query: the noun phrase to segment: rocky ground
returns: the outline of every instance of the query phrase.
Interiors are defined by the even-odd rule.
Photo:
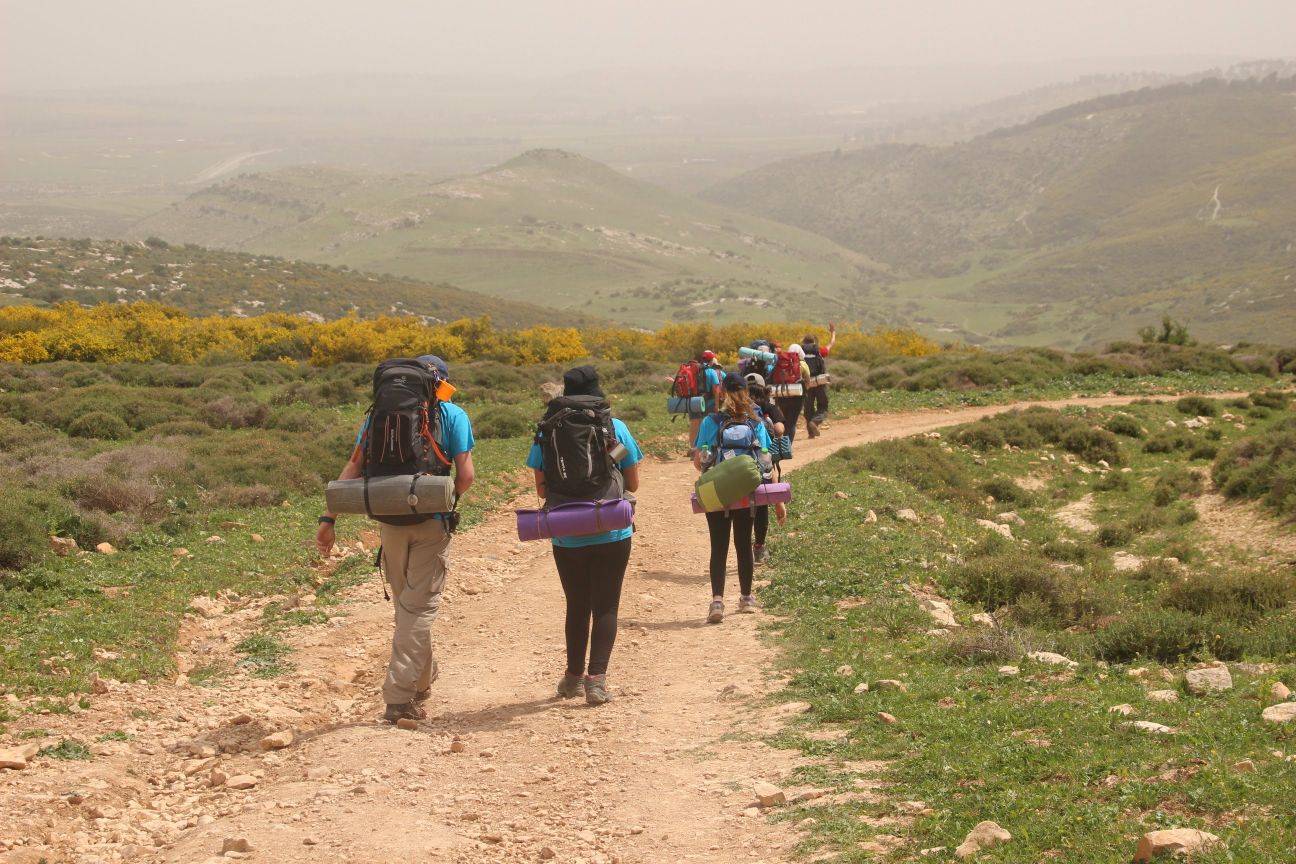
[[[25,713],[8,727],[13,736],[37,727],[88,746],[92,760],[36,757],[35,742],[8,754],[22,769],[0,771],[0,862],[199,862],[213,860],[388,862],[392,860],[614,862],[752,862],[785,860],[800,838],[794,826],[762,818],[781,799],[816,799],[821,790],[776,787],[800,757],[761,742],[803,705],[772,705],[765,697],[781,688],[775,651],[757,635],[769,615],[732,615],[720,626],[706,626],[706,527],[686,506],[695,474],[686,462],[656,462],[644,466],[635,548],[622,601],[622,625],[609,679],[615,701],[599,709],[551,698],[562,667],[562,595],[546,543],[518,544],[509,512],[454,540],[449,590],[435,633],[441,672],[428,705],[430,719],[407,731],[379,720],[391,614],[376,578],[351,590],[342,612],[325,624],[291,630],[293,672],[269,680],[238,673],[214,687],[192,686],[183,675],[176,682],[99,683],[86,708],[67,714]],[[256,629],[264,602],[227,599],[197,609],[187,623],[179,669],[234,659],[231,646]],[[966,422],[1013,406],[841,420],[819,441],[797,441],[799,465],[844,446]],[[873,796],[879,764],[859,764],[856,796]]]

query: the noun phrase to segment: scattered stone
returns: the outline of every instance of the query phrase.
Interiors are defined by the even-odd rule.
[[[920,600],[920,605],[939,626],[951,628],[957,628],[961,626],[957,621],[948,603],[942,600],[927,598]]]
[[[0,750],[0,769],[22,770],[28,767],[28,761],[39,753],[40,744],[28,744]]]
[[[208,782],[211,787],[217,787],[225,785],[229,781],[229,776],[220,767],[214,767],[210,772],[208,776]]]
[[[834,498],[841,500],[845,500],[850,497],[848,493],[839,490],[839,491],[834,492]]]
[[[892,714],[885,712],[878,712],[877,716],[880,721],[887,725],[895,725],[898,723],[898,719]]]
[[[855,671],[851,665],[847,664],[843,664],[836,669],[836,674],[841,677],[850,677],[854,675]]]
[[[1274,683],[1270,689],[1270,694],[1273,699],[1280,702],[1289,699],[1291,695],[1291,691],[1283,682],[1279,681]]]
[[[253,847],[246,838],[226,838],[222,844],[221,854],[223,855],[230,852],[243,853],[245,854],[251,852]]]
[[[77,541],[73,538],[69,538],[54,536],[49,537],[49,550],[60,557],[64,557],[73,553],[78,549]]]
[[[311,846],[318,845],[319,840],[312,836],[305,836],[302,841],[303,845]]]
[[[1204,695],[1212,692],[1225,691],[1233,688],[1233,683],[1230,673],[1227,667],[1222,665],[1190,670],[1186,673],[1186,684],[1189,691],[1197,695]]]
[[[1020,669],[1018,666],[1008,665],[998,667],[999,674],[1007,676],[1016,676],[1020,674]]]
[[[206,538],[206,542],[209,544],[214,544],[223,542],[223,538],[218,535],[212,535]]]
[[[1108,709],[1109,713],[1113,713],[1120,714],[1124,716],[1129,716],[1135,714],[1135,708],[1130,704],[1126,703],[1113,706]]]
[[[542,860],[549,860],[554,859],[557,855],[556,851],[550,846],[545,846],[540,849],[539,856]]]
[[[769,782],[757,782],[753,789],[760,807],[769,808],[781,805],[786,802],[785,792]]]
[[[956,858],[966,858],[980,851],[1009,842],[1012,838],[1011,834],[993,821],[983,821],[973,828],[966,837],[964,841],[955,851]]]
[[[173,556],[177,558],[186,557],[191,555],[190,551],[186,548],[182,547],[178,547],[173,550]]]
[[[229,721],[229,725],[245,725],[252,722],[253,718],[250,714],[244,713],[236,716]]]
[[[1244,759],[1234,763],[1231,767],[1232,773],[1255,773],[1257,769],[1253,760],[1249,759]]]
[[[990,613],[982,612],[974,613],[971,620],[975,623],[982,626],[991,627],[997,626],[995,619]]]
[[[896,511],[896,518],[901,521],[916,523],[920,521],[920,518],[916,512],[910,508],[902,508]]]
[[[247,774],[242,774],[230,777],[226,780],[225,787],[230,789],[239,790],[244,790],[253,788],[257,785],[258,780],[255,776]]]
[[[291,745],[294,740],[294,733],[290,730],[282,730],[262,738],[259,742],[261,749],[269,751],[283,749]]]
[[[1008,511],[997,515],[995,520],[1002,524],[1014,525],[1020,527],[1026,525],[1025,521],[1019,514],[1014,511]]]
[[[101,695],[108,693],[111,688],[107,680],[101,678],[96,671],[91,675],[90,682],[90,686],[92,694]]]
[[[95,546],[95,551],[104,555],[114,555],[117,551],[111,543],[105,542],[101,542]]]
[[[1148,692],[1147,697],[1149,701],[1165,703],[1171,703],[1179,701],[1179,695],[1177,691],[1171,690],[1156,690]]]
[[[856,694],[860,694],[868,692],[870,688],[869,682],[859,682],[852,691]]]
[[[1296,721],[1296,702],[1284,702],[1266,708],[1262,713],[1262,717],[1266,722],[1281,723],[1288,723]]]
[[[870,508],[867,512],[864,518],[864,522],[870,524],[874,524],[878,522],[878,518],[876,512]]]
[[[465,743],[461,740],[453,740],[449,746],[449,752],[454,753],[462,753],[466,751]]]
[[[928,517],[928,521],[932,524],[938,527],[944,527],[946,523],[944,517],[938,514],[933,514]]]
[[[331,775],[331,770],[325,766],[312,766],[306,770],[305,775],[308,780],[319,781],[326,779]]]
[[[212,618],[219,614],[222,610],[220,604],[213,599],[204,595],[200,595],[192,599],[189,607],[205,618]]]
[[[1072,660],[1062,655],[1053,652],[1035,651],[1027,654],[1027,658],[1041,663],[1052,665],[1062,665],[1072,668],[1076,668],[1079,664]]]
[[[977,519],[977,524],[986,529],[994,531],[1009,540],[1015,540],[1010,526],[986,519]]]
[[[1136,668],[1130,669],[1126,673],[1129,678],[1140,679],[1146,677],[1148,673],[1147,668]]]
[[[417,730],[419,727],[418,721],[411,718],[400,718],[395,725],[400,729],[410,731]]]
[[[1131,721],[1120,724],[1121,728],[1130,730],[1146,732],[1150,734],[1175,734],[1175,729],[1154,722],[1138,720],[1140,721]]]
[[[893,679],[883,679],[873,683],[877,689],[890,690],[896,690],[900,692],[908,693],[908,686],[901,681]]]
[[[1171,829],[1150,832],[1139,839],[1133,861],[1138,862],[1147,862],[1165,855],[1187,855],[1219,842],[1219,838],[1215,835],[1195,829]]]
[[[901,801],[896,805],[898,810],[903,813],[919,816],[923,816],[934,815],[935,811],[922,801]]]
[[[256,543],[260,543],[264,542],[264,537],[257,533],[251,533],[250,536],[251,541]]]

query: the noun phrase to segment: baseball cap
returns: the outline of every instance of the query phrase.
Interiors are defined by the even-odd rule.
[[[431,366],[438,370],[442,376],[449,378],[448,366],[445,361],[438,356],[429,354],[420,356],[415,359],[425,365]]]
[[[743,377],[734,372],[730,372],[725,375],[722,383],[724,391],[731,392],[738,392],[746,389],[746,382]]]
[[[805,355],[804,350],[800,344],[792,343],[787,350],[790,353],[794,353],[804,359]]]
[[[749,384],[764,388],[765,382],[763,376],[758,373],[752,372],[745,375],[745,379]]]
[[[716,359],[716,353],[710,350],[704,350],[700,356],[702,360],[709,361]]]

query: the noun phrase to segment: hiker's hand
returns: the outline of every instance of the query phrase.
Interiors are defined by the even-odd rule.
[[[783,526],[786,524],[787,516],[787,508],[785,503],[781,502],[775,504],[776,521],[779,526]]]
[[[831,333],[835,333],[835,324],[834,322],[830,322],[828,326],[829,332]]]
[[[328,557],[335,543],[336,535],[334,524],[324,523],[319,524],[316,537],[316,547],[322,557]]]

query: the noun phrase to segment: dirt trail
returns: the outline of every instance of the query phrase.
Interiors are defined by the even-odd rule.
[[[447,600],[434,632],[442,671],[422,727],[408,732],[377,722],[392,614],[375,580],[353,589],[344,617],[293,631],[295,672],[269,682],[239,675],[222,687],[115,685],[78,716],[33,718],[11,728],[37,725],[87,742],[118,728],[135,739],[95,743],[93,762],[39,760],[25,771],[0,771],[0,862],[201,862],[220,854],[226,839],[246,838],[254,861],[385,862],[394,860],[612,862],[772,862],[785,859],[799,837],[792,826],[752,817],[753,782],[783,778],[798,757],[750,739],[777,730],[787,712],[763,705],[760,697],[778,688],[773,651],[756,637],[763,615],[732,615],[720,626],[705,626],[707,532],[686,505],[695,472],[683,461],[644,465],[636,539],[622,603],[622,625],[609,676],[615,702],[598,710],[550,698],[562,667],[562,596],[547,544],[518,544],[509,514],[501,514],[455,540]],[[934,429],[1021,406],[865,416],[836,421],[818,441],[797,439],[797,466],[846,446]],[[187,624],[185,666],[229,656],[230,646],[256,625],[259,606],[248,606]],[[270,753],[257,746],[263,736],[282,729],[296,730],[292,746]],[[250,774],[246,790],[211,784],[213,769],[229,778]],[[1130,400],[1101,397],[1048,404],[1110,405]]]

